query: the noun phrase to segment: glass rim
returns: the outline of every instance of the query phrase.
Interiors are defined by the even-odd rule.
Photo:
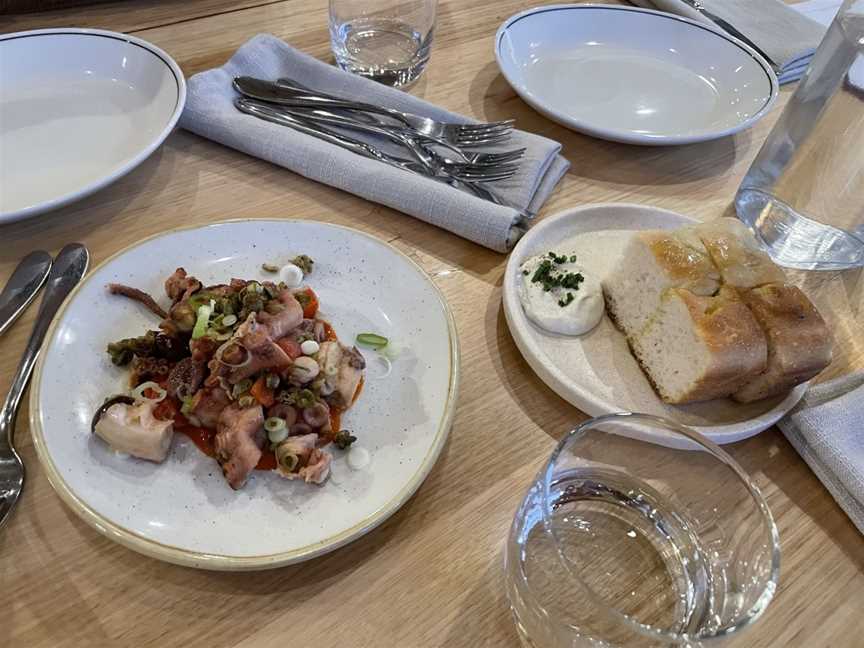
[[[674,421],[653,415],[629,412],[619,412],[591,418],[576,426],[559,441],[543,468],[542,514],[545,532],[551,536],[560,561],[570,575],[578,580],[583,588],[599,603],[598,609],[629,628],[637,634],[655,639],[670,641],[684,641],[717,639],[736,633],[752,624],[760,618],[773,598],[779,581],[780,559],[780,542],[777,527],[763,495],[754,482],[735,460],[719,446],[697,431]],[[639,622],[608,603],[571,567],[569,560],[565,558],[558,536],[551,527],[550,514],[551,499],[550,494],[554,467],[563,450],[570,442],[583,436],[591,428],[616,420],[640,420],[650,424],[660,425],[685,437],[731,469],[745,487],[758,508],[767,527],[771,541],[771,571],[755,603],[730,623],[714,631],[693,634],[672,632]],[[679,448],[668,448],[676,451],[685,452],[692,451]]]

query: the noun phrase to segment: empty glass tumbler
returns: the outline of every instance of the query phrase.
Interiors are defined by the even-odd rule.
[[[330,0],[330,23],[331,45],[337,64],[344,70],[367,77],[388,85],[403,86],[414,82],[421,74],[428,63],[435,30],[437,0]]]
[[[845,0],[791,99],[748,172],[736,197],[736,213],[754,232],[777,263],[789,267],[810,270],[840,270],[864,265],[864,100],[864,0]]]
[[[532,648],[593,648],[712,647],[757,621],[774,595],[779,575],[779,539],[771,514],[753,482],[724,451],[691,429],[653,416],[616,413],[590,420],[564,437],[529,489],[514,519],[506,547],[506,583],[512,609],[523,644]]]

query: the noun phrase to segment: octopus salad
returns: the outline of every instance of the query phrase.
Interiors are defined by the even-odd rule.
[[[318,316],[318,298],[312,289],[301,282],[312,269],[313,261],[303,255],[281,269],[264,264],[264,272],[278,273],[278,281],[233,279],[227,284],[206,286],[179,267],[164,283],[170,305],[164,309],[153,296],[120,283],[107,286],[110,292],[139,302],[161,319],[157,330],[149,330],[142,336],[109,343],[107,350],[113,364],[129,369],[130,393],[111,397],[95,413],[92,431],[117,451],[159,463],[168,455],[175,432],[184,434],[218,462],[231,489],[241,489],[254,469],[273,470],[283,477],[321,485],[328,477],[332,459],[331,446],[344,451],[356,438],[340,427],[340,415],[354,404],[362,388],[365,360],[356,347],[343,345],[328,322]]]

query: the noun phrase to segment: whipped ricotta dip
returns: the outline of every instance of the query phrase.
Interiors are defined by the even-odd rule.
[[[572,336],[581,335],[593,329],[601,320],[605,307],[601,281],[579,264],[576,255],[550,252],[532,257],[523,262],[519,270],[519,294],[521,303],[527,317],[540,328],[553,333]]]

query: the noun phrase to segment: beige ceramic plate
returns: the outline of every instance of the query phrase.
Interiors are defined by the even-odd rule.
[[[571,209],[546,218],[523,237],[512,253],[507,266],[503,292],[505,314],[511,332],[524,357],[541,379],[566,400],[592,416],[624,411],[636,412],[661,416],[695,428],[717,444],[731,443],[756,434],[771,426],[799,401],[808,386],[800,385],[784,397],[742,405],[726,399],[680,406],[667,405],[659,399],[631,354],[623,336],[605,315],[598,326],[584,336],[568,337],[545,333],[526,318],[518,296],[519,267],[526,258],[553,250],[561,254],[576,253],[581,263],[601,276],[622,261],[620,251],[626,238],[632,231],[650,229],[673,229],[695,221],[687,217],[666,210],[631,204],[598,204]],[[657,435],[653,440],[663,443],[669,440]]]
[[[38,455],[55,490],[76,513],[104,535],[148,556],[193,567],[226,570],[264,569],[301,561],[337,548],[370,531],[401,507],[420,485],[438,457],[450,427],[458,382],[458,346],[454,321],[445,300],[428,276],[411,260],[384,242],[357,231],[318,222],[254,220],[229,222],[160,234],[118,253],[93,270],[66,303],[49,332],[34,378],[31,396],[31,426]],[[108,341],[140,334],[158,322],[136,304],[107,294],[105,284],[116,281],[133,285],[158,295],[165,277],[181,265],[206,283],[225,282],[229,277],[262,278],[261,262],[284,262],[301,252],[317,260],[309,282],[320,295],[321,311],[344,341],[351,341],[359,332],[376,332],[407,346],[386,373],[382,360],[369,351],[366,385],[356,405],[343,418],[343,426],[351,428],[372,457],[365,469],[352,470],[338,450],[330,479],[321,487],[286,481],[271,472],[256,472],[241,492],[230,490],[217,464],[181,435],[175,435],[172,453],[162,465],[114,454],[88,431],[92,413],[107,395],[119,392],[128,376],[110,363],[104,348]]]

